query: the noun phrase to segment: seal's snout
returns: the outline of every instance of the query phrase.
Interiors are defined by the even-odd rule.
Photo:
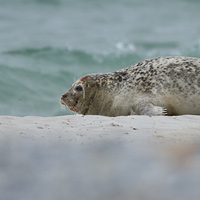
[[[65,99],[67,98],[67,94],[66,93],[62,95],[60,99],[60,103],[64,105],[65,105]]]

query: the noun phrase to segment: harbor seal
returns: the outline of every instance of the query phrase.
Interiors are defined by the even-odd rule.
[[[192,114],[196,115],[200,114],[200,58],[184,57],[157,57],[159,58],[148,59],[121,70],[109,73],[101,74],[95,74],[87,75],[81,78],[74,83],[69,91],[62,95],[60,102],[66,106],[72,111],[80,114],[87,115],[121,116],[132,115],[177,115]]]

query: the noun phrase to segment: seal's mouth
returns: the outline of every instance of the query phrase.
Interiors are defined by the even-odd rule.
[[[60,99],[60,103],[66,106],[66,105],[62,98]]]
[[[73,109],[75,108],[70,108],[68,107],[71,111],[77,113],[77,110]]]
[[[69,107],[71,106],[67,105],[63,98],[64,97],[61,97],[60,102],[61,104],[65,106],[69,109],[74,112],[78,112],[77,111],[74,107]]]

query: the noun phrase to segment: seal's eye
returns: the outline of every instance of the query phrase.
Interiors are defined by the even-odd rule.
[[[83,90],[82,86],[78,85],[80,86],[75,87],[75,90],[79,92],[82,92]]]

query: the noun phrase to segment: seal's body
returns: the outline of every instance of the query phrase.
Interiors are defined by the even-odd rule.
[[[77,113],[85,115],[102,115],[106,116],[137,115],[167,115],[200,114],[200,58],[178,57],[161,57],[143,61],[124,69],[110,73],[89,75],[85,76],[74,83],[71,89],[62,96],[60,102],[65,105],[71,110]]]

